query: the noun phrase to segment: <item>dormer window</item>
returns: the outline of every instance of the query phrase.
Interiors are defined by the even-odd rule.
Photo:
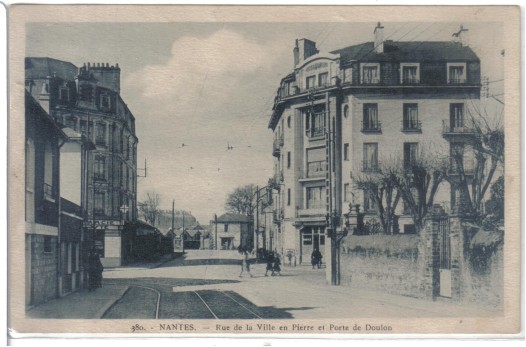
[[[83,101],[91,102],[93,99],[93,90],[91,85],[83,84],[85,85],[81,85],[79,89],[80,99]]]
[[[59,88],[59,100],[63,102],[69,102],[69,90],[68,88],[64,86]]]
[[[420,81],[420,77],[419,64],[417,63],[401,63],[400,66],[400,80],[402,84],[407,85],[414,84],[418,84]]]
[[[464,63],[448,63],[447,66],[447,72],[448,84],[459,84],[466,83],[466,64]]]
[[[365,64],[361,64],[361,83],[364,84],[379,84],[380,82],[380,64],[378,63],[363,63]]]
[[[101,108],[109,109],[110,107],[110,96],[107,94],[102,94],[100,98],[100,104]]]

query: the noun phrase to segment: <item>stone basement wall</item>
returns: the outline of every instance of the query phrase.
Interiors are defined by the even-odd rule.
[[[37,305],[45,302],[57,297],[57,264],[58,260],[57,255],[57,237],[51,237],[51,252],[44,252],[44,235],[31,235],[31,280],[31,305]]]
[[[340,255],[341,267],[341,284],[363,289],[367,289],[399,295],[415,297],[424,297],[421,290],[422,272],[418,270],[418,251],[419,235],[365,235],[363,236],[349,236],[343,241]]]

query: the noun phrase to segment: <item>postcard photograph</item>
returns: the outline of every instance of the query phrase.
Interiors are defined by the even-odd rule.
[[[520,11],[518,7],[182,6],[13,5],[10,10],[9,219],[9,322],[13,338],[28,333],[92,333],[259,336],[304,335],[338,336],[408,334],[521,334],[520,97]]]

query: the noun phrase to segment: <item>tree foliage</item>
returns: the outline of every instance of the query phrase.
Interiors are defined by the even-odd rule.
[[[142,214],[144,221],[151,225],[155,227],[157,220],[158,216],[162,213],[161,209],[159,208],[160,204],[160,197],[158,193],[152,192],[148,192],[144,201],[138,203],[139,212]]]
[[[246,215],[250,215],[254,206],[253,201],[256,190],[256,186],[252,184],[247,185],[235,188],[228,196],[225,205],[225,210],[232,213],[236,213]]]

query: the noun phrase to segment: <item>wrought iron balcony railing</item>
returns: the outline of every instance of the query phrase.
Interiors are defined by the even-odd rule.
[[[367,173],[372,173],[379,172],[380,170],[380,166],[378,161],[362,161],[362,166],[361,164],[362,170],[362,172]]]
[[[307,129],[306,133],[307,137],[311,138],[314,137],[319,137],[324,135],[325,133],[325,127],[323,126],[319,127],[316,127]]]
[[[421,121],[415,120],[405,120],[403,121],[402,122],[402,131],[407,132],[421,132],[422,130],[422,125]]]
[[[362,121],[361,125],[361,132],[366,133],[377,133],[382,131],[381,124],[382,123],[378,121],[374,121],[366,122]]]

